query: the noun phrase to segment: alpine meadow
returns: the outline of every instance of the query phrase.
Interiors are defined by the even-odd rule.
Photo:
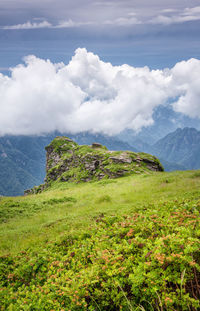
[[[46,185],[34,188],[29,196],[10,198],[1,198],[0,218],[1,222],[1,292],[1,310],[195,310],[199,310],[199,282],[200,267],[199,244],[200,230],[199,223],[200,201],[200,171],[195,171],[163,173],[161,166],[158,172],[151,171],[154,162],[159,166],[155,157],[154,161],[145,154],[129,153],[135,163],[131,169],[125,152],[109,153],[105,148],[98,145],[96,149],[86,146],[79,146],[67,138],[57,138],[46,148],[51,151],[48,157],[48,167]],[[126,176],[109,179],[110,174],[122,173],[123,169]],[[105,176],[100,175],[101,160],[104,165]],[[142,156],[146,159],[144,164],[135,164]],[[100,165],[92,170],[92,163],[96,163],[98,157]],[[83,169],[83,162],[87,164],[88,170]],[[80,181],[91,176],[91,181]],[[69,166],[62,172],[64,163]],[[151,162],[151,169],[147,166]],[[108,161],[114,162],[111,166]],[[116,163],[117,158],[121,164]],[[98,176],[103,178],[98,181]]]
[[[200,30],[200,0],[72,0],[33,0],[1,0],[0,5],[0,311],[200,311]]]

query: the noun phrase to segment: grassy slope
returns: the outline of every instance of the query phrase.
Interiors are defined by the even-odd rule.
[[[190,310],[198,310],[197,296],[199,292],[194,285],[189,286],[187,282],[193,283],[193,268],[198,279],[199,259],[197,254],[200,232],[198,223],[200,199],[200,172],[189,172],[157,173],[149,175],[131,176],[118,179],[91,183],[76,184],[56,183],[50,190],[35,196],[12,198],[0,198],[0,250],[2,254],[0,268],[2,286],[2,310],[135,310],[139,306],[143,306],[147,310]],[[55,274],[58,288],[62,288],[62,294],[51,288],[47,280]],[[44,259],[42,271],[38,268],[31,273],[27,267],[35,267],[39,256]],[[102,252],[106,249],[114,261],[109,269],[108,257],[102,259]],[[191,243],[190,248],[181,252],[177,245]],[[169,236],[170,247],[162,246],[164,236]],[[49,260],[51,264],[58,261],[59,264],[52,269],[52,275],[48,272],[50,268]],[[119,266],[115,265],[115,259],[123,255],[123,260]],[[106,236],[112,240],[112,244],[101,244]],[[182,255],[182,261],[176,262],[168,257],[175,253],[175,261]],[[33,290],[34,286],[46,291],[44,295]],[[152,262],[152,269],[146,270],[145,262]],[[162,280],[153,288],[150,283],[158,279]],[[89,255],[95,256],[95,260],[86,262]],[[83,292],[83,285],[89,277],[90,281]],[[168,289],[163,289],[163,282],[169,282]],[[137,273],[141,274],[141,280],[134,279]],[[108,269],[108,273],[102,274],[102,269]],[[130,250],[132,243],[138,247]],[[156,214],[159,225],[153,219]],[[22,252],[19,257],[19,251],[27,251],[24,256]],[[83,247],[84,251],[80,254],[78,250]],[[91,263],[91,274],[87,271]],[[126,273],[119,269],[123,265]],[[180,286],[182,276],[184,287]],[[67,261],[67,269],[62,263]],[[174,275],[175,279],[170,279],[169,275]],[[109,235],[114,229],[116,234]],[[148,281],[145,285],[144,274]],[[67,280],[76,280],[73,284]],[[104,280],[106,285],[101,289]],[[127,224],[127,217],[131,219]],[[112,288],[113,281],[116,285]],[[146,293],[141,291],[146,288]],[[51,291],[55,292],[53,297]]]

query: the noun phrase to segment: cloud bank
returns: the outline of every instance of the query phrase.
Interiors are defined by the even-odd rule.
[[[0,74],[0,135],[11,134],[20,135],[40,134],[57,130],[61,132],[68,132],[75,133],[85,131],[98,132],[115,135],[127,127],[136,131],[153,123],[152,115],[155,108],[166,103],[170,100],[174,100],[173,109],[191,117],[200,117],[200,60],[194,59],[178,63],[171,69],[159,70],[151,70],[147,67],[135,68],[128,65],[117,66],[101,61],[98,56],[79,48],[68,64],[54,64],[49,60],[40,59],[30,55],[24,59],[25,63],[11,69],[11,77]]]
[[[169,25],[172,24],[183,23],[192,21],[196,21],[200,20],[200,6],[196,6],[198,7],[188,8],[186,8],[182,10],[177,11],[179,10],[172,11],[168,10],[163,10],[165,11],[161,12],[165,14],[159,14],[156,16],[151,20],[150,19],[150,23],[155,24]]]
[[[175,24],[181,24],[186,22],[199,21],[200,19],[200,6],[196,6],[188,8],[183,7],[178,9],[168,8],[164,9],[158,8],[153,12],[147,7],[144,11],[144,8],[137,8],[131,7],[127,10],[113,2],[102,3],[100,2],[96,2],[96,6],[99,5],[104,8],[101,12],[101,14],[96,15],[96,11],[92,12],[92,7],[94,10],[94,4],[87,9],[92,13],[86,15],[84,20],[80,20],[81,16],[75,17],[75,19],[70,15],[63,19],[58,18],[56,22],[49,22],[47,18],[42,21],[38,22],[34,22],[28,21],[18,24],[1,26],[0,29],[9,30],[35,29],[46,28],[56,29],[61,28],[74,28],[86,26],[97,27],[103,26],[107,27],[111,26],[122,27],[132,27],[135,25],[158,25],[167,26]],[[105,5],[112,8],[112,12],[111,17],[109,13],[110,9],[105,15]]]

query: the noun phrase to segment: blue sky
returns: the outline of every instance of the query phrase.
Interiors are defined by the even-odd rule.
[[[33,54],[42,58],[49,58],[54,62],[62,61],[66,63],[70,60],[76,48],[83,47],[99,56],[102,60],[111,62],[114,66],[127,63],[133,66],[150,66],[150,68],[157,68],[172,67],[176,62],[193,57],[200,58],[200,2],[196,0],[187,1],[183,0],[134,0],[112,0],[108,1],[82,0],[67,1],[61,0],[36,0],[32,1],[24,0],[1,0],[0,5],[0,71],[4,72],[8,68],[19,64],[25,55]]]
[[[200,0],[72,0],[0,0],[0,135],[11,134],[39,134],[54,131],[77,133],[87,131],[115,135],[128,128],[137,131],[154,124],[154,111],[158,108],[167,106],[175,112],[195,120],[200,120]]]

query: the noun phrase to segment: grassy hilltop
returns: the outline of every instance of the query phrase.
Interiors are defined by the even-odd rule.
[[[199,310],[200,287],[200,229],[199,224],[200,202],[200,171],[188,171],[171,173],[157,172],[144,172],[140,175],[134,175],[113,179],[106,179],[85,183],[74,183],[54,181],[48,189],[39,194],[13,198],[0,197],[0,310],[65,310],[69,311],[94,310],[147,310],[171,311],[178,310]]]
[[[91,145],[79,145],[68,137],[58,136],[46,147],[46,174],[45,183],[30,190],[26,191],[27,194],[40,192],[52,185],[53,181],[70,182],[83,182],[102,180],[116,178],[133,174],[148,173],[152,171],[162,171],[164,170],[160,162],[156,157],[146,153],[127,151],[110,151],[104,146],[98,143],[94,143]]]

